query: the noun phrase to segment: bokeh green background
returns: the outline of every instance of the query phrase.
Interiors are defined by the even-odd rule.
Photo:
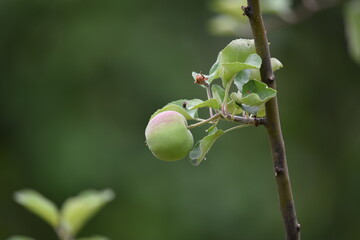
[[[60,205],[67,197],[89,188],[112,188],[118,196],[86,226],[80,236],[102,234],[114,240],[185,240],[279,239],[284,235],[278,207],[276,188],[266,133],[262,127],[243,129],[224,136],[216,143],[205,161],[198,167],[194,167],[186,160],[170,163],[156,160],[144,144],[144,130],[150,115],[168,102],[182,98],[205,98],[203,90],[192,83],[191,70],[208,72],[218,53],[232,38],[211,36],[206,29],[207,22],[214,14],[208,8],[209,1],[121,0],[96,1],[64,0],[2,0],[0,4],[0,142],[0,240],[18,234],[31,236],[39,240],[55,239],[53,232],[46,224],[13,201],[12,196],[14,191],[25,188],[36,189]],[[307,20],[269,33],[272,54],[283,62],[285,68],[277,73],[279,102],[291,176],[298,215],[303,230],[302,237],[307,240],[332,239],[360,239],[359,227],[360,201],[360,144],[359,110],[360,68],[347,54],[342,5],[319,13]],[[200,130],[195,132],[197,140],[204,133]]]

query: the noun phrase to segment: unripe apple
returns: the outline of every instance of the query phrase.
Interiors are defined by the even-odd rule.
[[[173,161],[181,159],[188,155],[193,146],[194,141],[191,132],[187,128],[187,121],[183,115],[175,111],[165,111],[160,113],[151,119],[148,124],[145,131],[145,135],[147,144],[154,156],[161,160],[168,161]]]

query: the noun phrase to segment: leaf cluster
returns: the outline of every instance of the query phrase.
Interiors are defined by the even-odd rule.
[[[261,66],[262,60],[256,53],[254,40],[246,39],[236,39],[228,44],[222,51],[220,51],[215,62],[211,68],[208,75],[204,75],[193,71],[192,75],[196,83],[207,91],[207,100],[195,99],[182,99],[171,102],[154,113],[151,118],[160,113],[166,111],[175,111],[181,113],[187,120],[199,122],[187,127],[190,129],[207,123],[212,125],[207,131],[207,135],[197,142],[189,155],[191,163],[195,165],[199,165],[204,160],[207,153],[218,138],[228,131],[246,126],[255,125],[256,118],[265,116],[265,103],[276,96],[276,90],[270,88],[264,83],[260,81],[260,75],[259,70]],[[225,130],[217,128],[220,120],[226,120],[236,122],[237,119],[245,120],[238,126]],[[200,118],[199,108],[209,108],[209,119]],[[273,57],[272,66],[274,71],[282,68],[281,62]],[[214,83],[217,79],[221,79],[221,84]]]

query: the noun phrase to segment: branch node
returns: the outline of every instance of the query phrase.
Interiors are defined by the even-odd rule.
[[[284,168],[276,166],[275,169],[275,176],[279,176],[280,175],[284,172]]]
[[[265,123],[265,118],[259,118],[255,117],[254,120],[254,126],[257,127],[260,125],[264,125]]]
[[[243,11],[244,12],[243,15],[249,17],[254,14],[253,13],[253,12],[250,6],[242,6],[241,8]]]
[[[296,228],[297,232],[300,232],[301,228],[301,225],[299,224],[297,224]]]
[[[270,82],[276,81],[275,80],[275,76],[273,75],[269,77],[268,80]]]

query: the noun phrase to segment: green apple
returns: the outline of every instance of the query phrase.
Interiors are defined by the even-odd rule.
[[[187,156],[193,147],[194,141],[193,137],[191,133],[187,128],[187,121],[183,115],[175,111],[165,111],[160,113],[151,119],[148,124],[145,131],[146,142],[149,148],[155,157],[161,160],[168,161],[173,161],[181,159]]]

